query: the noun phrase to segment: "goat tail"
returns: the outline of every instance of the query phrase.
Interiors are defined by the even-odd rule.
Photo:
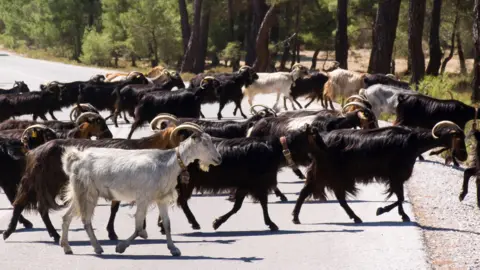
[[[62,165],[62,167],[65,173],[69,176],[74,173],[72,169],[74,163],[80,159],[81,157],[81,151],[79,150],[75,147],[68,147],[67,149],[66,147],[64,154],[63,154],[61,159]]]

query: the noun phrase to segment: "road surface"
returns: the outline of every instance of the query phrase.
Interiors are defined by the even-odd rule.
[[[362,187],[359,196],[349,202],[354,210],[365,222],[360,225],[353,224],[333,197],[327,203],[308,202],[303,206],[300,218],[303,224],[295,225],[291,222],[294,203],[303,184],[287,169],[279,174],[279,186],[290,201],[281,204],[273,194],[269,197],[269,209],[272,220],[279,226],[280,231],[271,233],[264,224],[260,205],[246,201],[239,212],[215,232],[212,227],[212,220],[232,209],[232,203],[226,200],[226,196],[195,196],[188,202],[202,227],[200,231],[192,231],[180,208],[172,207],[171,218],[173,238],[182,253],[182,257],[172,257],[167,249],[165,239],[156,226],[158,210],[152,206],[147,218],[148,240],[139,239],[123,254],[115,254],[115,241],[107,241],[106,225],[110,210],[109,203],[102,200],[96,210],[93,222],[95,232],[105,251],[103,255],[95,256],[79,219],[72,221],[70,239],[74,255],[66,256],[58,245],[53,244],[38,214],[30,214],[25,216],[35,224],[33,229],[25,230],[20,223],[17,230],[6,242],[0,240],[0,269],[198,269],[414,269],[427,269],[426,258],[420,229],[416,225],[409,202],[405,203],[406,212],[412,217],[413,223],[401,223],[396,210],[379,217],[375,216],[376,208],[386,205],[383,186],[373,185]],[[14,80],[23,80],[33,89],[38,89],[38,84],[53,80],[64,82],[89,79],[92,75],[106,72],[103,70],[23,58],[0,51],[0,87],[10,87]],[[120,238],[127,238],[133,231],[133,218],[134,208],[122,206],[117,216],[115,229]],[[0,229],[6,228],[11,215],[11,207],[4,195],[0,195]],[[118,129],[109,124],[114,137],[126,138],[130,126],[122,123]],[[208,119],[216,116],[218,105],[203,105],[202,110]],[[255,103],[274,105],[274,95],[256,96]],[[53,225],[60,229],[62,212],[51,214]],[[68,120],[69,110],[54,113],[59,120]],[[143,137],[152,133],[145,128],[135,132],[133,137]],[[233,105],[229,104],[222,113],[227,118],[232,117]],[[248,105],[245,99],[241,106],[247,112]]]

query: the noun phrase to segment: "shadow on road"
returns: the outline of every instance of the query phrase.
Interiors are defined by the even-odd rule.
[[[278,181],[279,184],[303,184],[306,182],[302,180],[298,180],[300,181]]]
[[[116,259],[139,260],[216,260],[233,261],[237,261],[250,262],[263,260],[263,258],[253,257],[247,257],[231,258],[221,257],[199,256],[182,256],[176,257],[169,255],[123,255],[115,254],[95,255],[76,255],[79,256],[94,256],[98,258],[105,259]]]
[[[308,200],[310,201],[305,201],[304,204],[332,204],[332,203],[336,204],[339,202],[336,200],[321,201],[317,200]],[[378,201],[358,200],[350,200],[346,202],[349,203],[384,203],[389,201]],[[296,202],[296,200],[292,200],[290,201],[283,202],[281,201],[270,202],[268,203],[275,204],[295,204]],[[249,203],[251,202],[246,202]]]
[[[219,244],[231,244],[237,241],[236,239],[231,239],[227,240],[197,240],[189,241],[175,240],[175,243],[189,244],[190,243],[199,243],[206,244],[210,243]],[[165,244],[167,243],[165,239],[140,239],[133,241],[131,245],[142,245],[161,244]],[[91,244],[89,240],[82,240],[78,241],[69,241],[71,246],[90,246]],[[45,244],[58,245],[50,241],[8,241],[11,243],[40,243]],[[118,241],[114,240],[99,240],[99,243],[104,246],[114,246],[118,244]]]
[[[428,163],[441,165],[451,169],[456,170],[462,172],[466,171],[465,170],[465,168],[453,166],[454,165],[446,165],[442,162],[429,160],[426,160],[422,161],[417,161],[417,163]]]
[[[268,230],[264,230],[260,231],[236,231],[214,232],[198,232],[178,234],[179,235],[189,237],[234,237],[257,236],[267,236],[282,235],[297,234],[320,233],[352,233],[363,232],[363,230],[316,230],[312,231],[292,230],[281,230],[273,232]]]

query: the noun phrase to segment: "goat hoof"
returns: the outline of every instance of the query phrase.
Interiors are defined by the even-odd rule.
[[[242,117],[245,119],[247,119],[247,116],[243,114],[242,113]]]
[[[273,231],[278,231],[279,229],[277,225],[273,223],[269,225],[270,230]]]
[[[360,219],[361,218],[356,217],[354,219],[354,223],[359,224],[364,222]]]
[[[219,219],[216,219],[213,223],[213,228],[216,230],[222,225],[223,221]]]
[[[410,222],[411,221],[409,217],[407,215],[403,215],[405,216],[402,216],[402,221],[405,222]]]
[[[65,250],[64,253],[67,255],[72,255],[73,253],[73,252],[70,248],[69,250]]]
[[[101,247],[100,248],[96,248],[95,247],[94,252],[99,255],[103,253],[104,251]]]
[[[192,224],[192,229],[195,230],[200,230],[201,228],[199,224],[197,222],[196,224]]]
[[[376,212],[377,217],[378,216],[383,214],[384,212],[385,214],[385,210],[381,207],[379,207]]]
[[[112,241],[118,240],[118,235],[117,237],[116,233],[109,233],[109,235],[108,236],[110,240],[114,240]]]
[[[227,200],[231,202],[235,202],[235,200],[236,200],[234,195],[232,195],[228,197]]]
[[[30,221],[26,220],[23,224],[24,228],[29,229],[33,228],[33,225]]]
[[[9,230],[5,230],[7,231],[4,231],[3,235],[3,239],[5,240],[9,238],[9,237],[12,233],[13,232]]]
[[[58,244],[60,240],[60,236],[59,235],[55,235],[53,236],[54,242],[54,243]]]
[[[181,252],[178,248],[174,247],[175,248],[171,248],[170,251],[172,256],[177,256],[175,257],[180,256],[181,256]]]
[[[160,231],[162,235],[166,235],[166,233],[164,229],[161,229]]]
[[[118,253],[124,253],[127,247],[127,243],[125,241],[121,241],[121,242],[117,244],[115,251]]]
[[[139,232],[138,231],[138,236],[144,239],[148,239],[148,234],[146,230],[144,230]]]
[[[291,221],[295,224],[301,224],[300,220],[297,218],[295,218]]]
[[[459,200],[462,201],[463,201],[466,196],[466,194],[465,193],[461,193],[459,196]]]
[[[285,202],[289,201],[288,200],[288,199],[285,195],[281,195],[280,197],[280,201]]]

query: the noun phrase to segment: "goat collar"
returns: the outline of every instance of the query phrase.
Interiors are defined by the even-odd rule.
[[[190,177],[186,166],[180,157],[179,148],[178,146],[175,151],[176,153],[176,155],[177,161],[181,169],[180,178],[180,182],[183,184],[187,184],[189,183],[189,179]]]
[[[283,154],[287,162],[287,165],[293,169],[298,169],[295,163],[292,158],[290,150],[288,148],[287,141],[285,136],[281,136],[283,137],[280,137],[280,142],[282,146],[283,150]]]

